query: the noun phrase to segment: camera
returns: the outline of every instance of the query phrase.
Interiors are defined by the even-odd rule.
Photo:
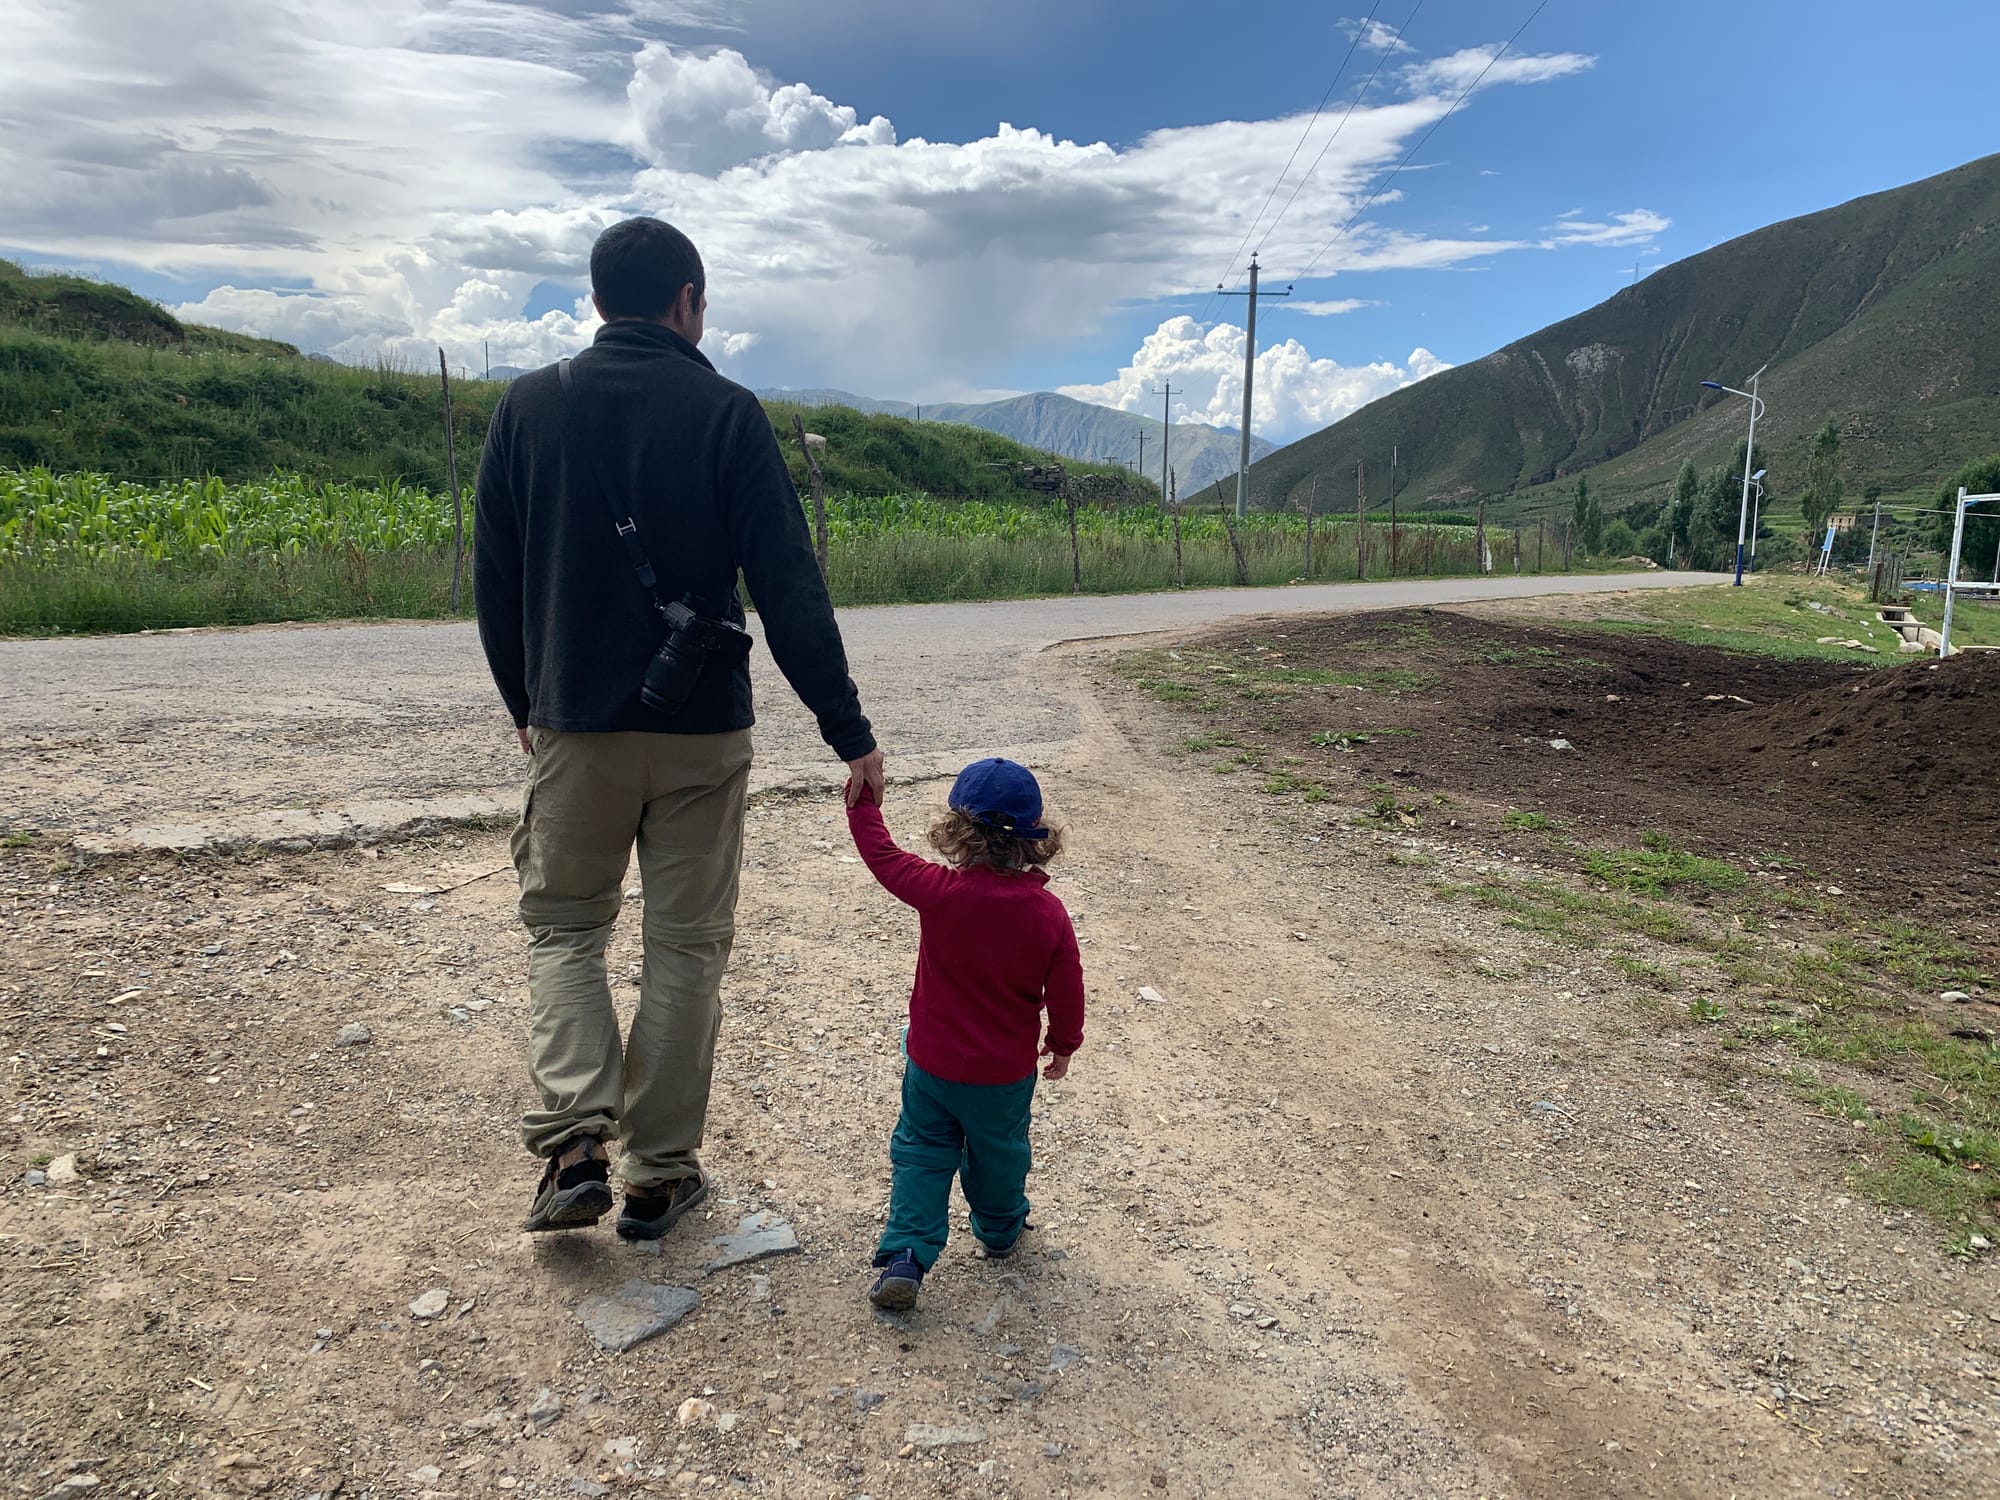
[[[685,706],[704,668],[712,661],[736,662],[747,658],[753,642],[746,630],[729,620],[702,615],[692,598],[684,598],[661,609],[669,633],[647,667],[641,687],[641,701],[646,708],[668,716]]]

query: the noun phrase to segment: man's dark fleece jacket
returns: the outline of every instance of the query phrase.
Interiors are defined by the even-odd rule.
[[[843,761],[859,759],[874,749],[797,495],[766,414],[753,393],[720,376],[692,344],[658,324],[620,320],[602,327],[592,347],[573,359],[569,415],[555,365],[517,378],[493,412],[478,480],[474,581],[480,634],[494,678],[515,722],[569,732],[649,731],[698,734],[746,729],[754,722],[748,663],[710,663],[683,709],[669,717],[643,707],[639,687],[666,630],[615,532],[613,512],[633,519],[666,601],[693,593],[715,611],[743,624],[736,582],[739,568],[757,610],[758,630],[790,684],[818,720],[823,739]],[[607,502],[598,485],[598,473],[615,492]]]

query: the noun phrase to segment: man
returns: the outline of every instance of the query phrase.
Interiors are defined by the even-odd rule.
[[[753,717],[737,576],[745,578],[767,646],[859,788],[881,788],[883,759],[862,711],[801,509],[767,416],[752,393],[720,377],[699,351],[706,305],[704,265],[689,238],[658,219],[632,219],[605,230],[590,255],[593,301],[606,323],[587,352],[516,380],[494,411],[478,480],[475,585],[482,645],[531,767],[521,821],[512,841],[529,939],[530,1067],[542,1106],[524,1117],[523,1141],[546,1164],[525,1229],[558,1230],[596,1223],[612,1206],[606,1141],[620,1139],[625,1198],[615,1227],[624,1238],[656,1239],[708,1193],[699,1160],[720,1013],[719,988],[732,945]],[[622,1047],[604,960],[635,842],[643,890],[644,963],[636,1016]]]

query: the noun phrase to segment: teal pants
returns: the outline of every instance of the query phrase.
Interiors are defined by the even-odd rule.
[[[937,1260],[947,1242],[950,1189],[956,1173],[969,1206],[974,1233],[982,1243],[998,1248],[1011,1246],[1026,1223],[1030,1206],[1024,1189],[1031,1162],[1029,1123],[1036,1073],[1009,1085],[956,1084],[930,1075],[906,1058],[900,1116],[891,1140],[892,1187],[888,1221],[878,1246],[876,1265],[886,1264],[895,1253],[907,1250],[927,1271]]]

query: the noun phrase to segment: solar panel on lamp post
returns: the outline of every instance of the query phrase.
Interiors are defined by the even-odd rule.
[[[1759,368],[1750,379],[1750,388],[1747,392],[1708,379],[1700,383],[1703,388],[1714,389],[1745,397],[1751,404],[1740,510],[1734,585],[1740,587],[1743,582],[1745,559],[1745,536],[1749,521],[1751,481],[1751,465],[1754,455],[1754,437],[1756,424],[1766,405],[1757,394],[1758,381],[1768,365]]]

